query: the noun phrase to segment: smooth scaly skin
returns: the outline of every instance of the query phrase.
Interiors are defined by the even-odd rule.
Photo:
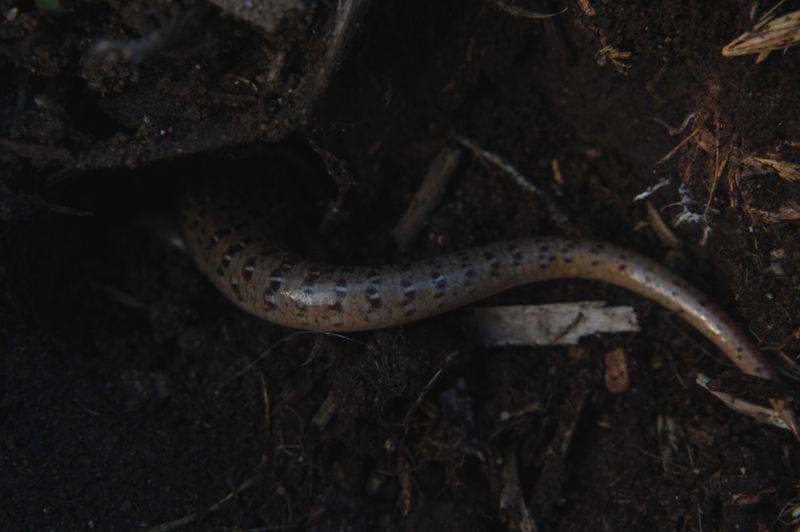
[[[415,262],[372,267],[348,267],[306,261],[265,241],[250,241],[230,224],[224,214],[208,201],[188,200],[183,212],[183,227],[190,252],[199,267],[230,300],[246,311],[265,320],[293,328],[323,331],[360,331],[395,326],[444,313],[519,285],[553,279],[576,278],[600,281],[623,287],[654,301],[679,315],[720,348],[742,372],[765,378],[773,378],[773,373],[754,344],[722,311],[710,303],[703,294],[652,260],[613,245],[590,241],[554,237],[521,239],[497,243]]]

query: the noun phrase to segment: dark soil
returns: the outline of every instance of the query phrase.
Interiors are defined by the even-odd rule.
[[[750,155],[800,162],[800,51],[776,52],[757,66],[753,57],[724,58],[720,48],[752,26],[749,1],[568,1],[566,5],[518,0],[517,7],[564,14],[543,21],[512,16],[488,0],[390,0],[368,5],[328,85],[323,62],[335,2],[275,0],[260,20],[235,17],[237,2],[177,0],[4,2],[0,30],[0,520],[5,530],[74,530],[485,529],[594,530],[779,530],[789,526],[798,492],[799,445],[792,435],[731,411],[693,382],[700,370],[741,397],[792,397],[796,382],[765,383],[739,376],[716,350],[673,315],[625,291],[582,281],[527,286],[492,299],[493,304],[599,300],[635,306],[642,325],[640,334],[595,336],[575,348],[474,349],[465,344],[455,316],[345,337],[294,333],[246,315],[225,300],[169,240],[186,179],[230,179],[230,186],[251,186],[286,219],[282,236],[302,250],[356,263],[423,257],[508,237],[566,233],[613,241],[662,261],[705,289],[757,339],[767,356],[787,373],[800,351],[800,186],[769,172],[755,174],[735,161]],[[389,238],[434,156],[447,146],[458,150],[464,137],[507,160],[551,199],[528,193],[502,171],[468,151],[437,207],[407,253]],[[626,351],[632,386],[618,396],[604,386],[604,354],[619,347]],[[668,248],[635,196],[665,178],[669,184],[648,198],[684,245]],[[718,140],[709,153],[690,141],[665,162],[655,164],[700,124]],[[683,202],[708,221],[674,226]],[[685,131],[669,134],[689,113],[697,113]],[[567,222],[553,217],[552,204],[567,215]],[[606,46],[630,56],[600,54]],[[780,13],[800,9],[790,0]],[[730,158],[715,180],[718,161]]]

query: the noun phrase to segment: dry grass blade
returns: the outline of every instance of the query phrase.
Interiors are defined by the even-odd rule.
[[[800,220],[800,204],[791,200],[779,206],[776,211],[766,211],[758,209],[748,209],[749,214],[763,223],[776,223],[784,221],[793,221]]]
[[[772,14],[781,2],[761,18],[752,30],[741,35],[725,46],[722,50],[722,55],[728,57],[758,54],[757,63],[763,61],[770,52],[785,49],[800,44],[800,11],[795,11],[776,18]]]
[[[774,171],[782,178],[788,181],[800,181],[800,164],[776,159],[751,156],[744,161],[748,166],[757,167],[760,165]]]
[[[782,220],[792,221],[800,219],[800,205],[797,201],[790,200],[780,206],[778,210],[777,216]]]
[[[704,216],[709,212],[719,180],[727,175],[729,195],[734,203],[735,190],[739,185],[739,179],[744,176],[755,174],[775,174],[788,182],[800,182],[800,163],[789,161],[779,158],[780,149],[766,152],[767,158],[743,153],[741,149],[734,147],[733,143],[729,143],[722,153],[719,135],[719,124],[715,134],[700,121],[693,130],[656,164],[661,164],[673,158],[676,153],[691,141],[697,148],[714,157],[712,165],[712,180]],[[791,199],[782,203],[776,211],[764,211],[745,204],[744,209],[753,217],[764,223],[773,223],[800,220],[800,203]],[[783,141],[782,147],[796,147],[800,145],[797,141]],[[681,221],[676,221],[675,225],[680,225]]]

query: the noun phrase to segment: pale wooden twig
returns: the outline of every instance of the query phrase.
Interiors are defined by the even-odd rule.
[[[548,192],[532,183],[518,170],[509,162],[497,154],[487,150],[468,138],[455,136],[454,140],[474,153],[478,158],[487,162],[499,169],[523,189],[542,198],[553,222],[560,227],[563,232],[569,235],[574,235],[577,231],[561,208],[557,205],[555,200]]]
[[[573,303],[487,307],[478,307],[467,310],[463,322],[471,337],[475,342],[483,347],[490,347],[514,345],[575,345],[582,337],[600,333],[637,332],[639,328],[635,311],[630,306],[606,307],[603,301],[586,301]]]
[[[518,450],[516,444],[511,444],[505,449],[502,461],[503,465],[502,476],[502,487],[499,504],[501,515],[507,526],[512,530],[523,532],[536,532],[538,528],[535,521],[528,508],[523,492],[520,480],[517,456]]]
[[[709,388],[710,378],[699,372],[694,382],[719,399],[727,406],[731,409],[739,413],[750,417],[763,424],[768,424],[786,430],[790,430],[790,426],[784,418],[786,417],[783,413],[773,408],[765,407],[736,397],[728,393],[715,390]]]

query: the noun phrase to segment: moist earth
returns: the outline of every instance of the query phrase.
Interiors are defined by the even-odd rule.
[[[0,342],[0,519],[8,530],[194,530],[361,529],[556,530],[789,530],[797,503],[798,442],[791,434],[731,411],[694,382],[700,371],[728,393],[763,404],[775,397],[793,403],[800,346],[800,185],[768,168],[748,166],[753,157],[800,163],[800,50],[777,51],[756,65],[755,56],[722,57],[721,47],[749,29],[770,5],[742,2],[572,0],[563,4],[525,1],[355,1],[357,17],[332,60],[335,2],[285,0],[262,3],[177,0],[4,2],[0,30]],[[371,333],[328,335],[289,331],[248,316],[221,297],[175,244],[181,190],[192,180],[228,180],[269,233],[298,252],[341,262],[376,264],[423,257],[506,238],[556,233],[612,241],[659,260],[703,288],[750,333],[786,378],[769,384],[738,374],[716,350],[675,316],[627,292],[594,283],[559,281],[514,289],[482,304],[526,304],[594,300],[634,306],[642,326],[636,335],[599,335],[572,347],[478,349],[466,342],[456,314]],[[460,150],[462,158],[436,206],[406,250],[390,238],[433,159],[444,150]],[[619,395],[604,386],[604,354],[623,349],[631,386]],[[664,185],[642,201],[633,198],[660,182]],[[800,2],[786,2],[778,13],[800,10]],[[523,17],[520,11],[558,14],[548,18]]]

